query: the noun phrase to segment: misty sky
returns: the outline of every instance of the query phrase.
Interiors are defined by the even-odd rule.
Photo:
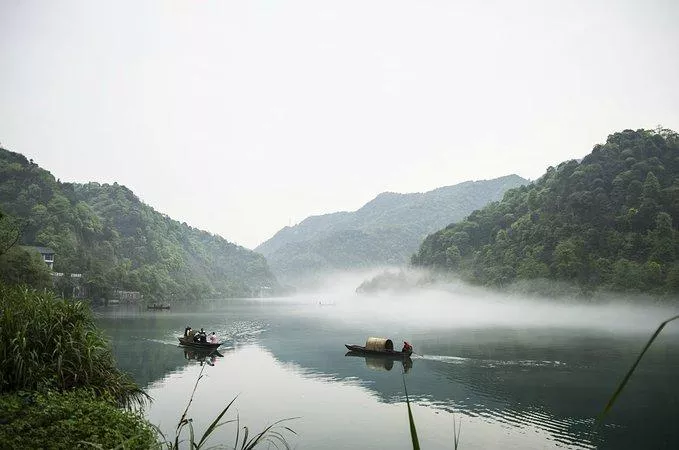
[[[120,182],[157,210],[251,248],[272,236],[278,229],[310,215],[356,209],[382,191],[416,192],[473,179],[487,179],[513,173],[533,179],[563,160],[582,157],[614,131],[663,126],[679,131],[679,1],[323,1],[54,1],[0,0],[0,141],[4,147],[26,155],[64,181]]]

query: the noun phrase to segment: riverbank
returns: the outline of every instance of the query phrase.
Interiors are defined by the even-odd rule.
[[[0,285],[0,412],[0,442],[12,448],[78,448],[93,444],[102,448],[113,448],[125,443],[126,448],[148,448],[156,446],[158,442],[154,427],[142,417],[139,411],[148,398],[145,392],[127,375],[117,368],[107,340],[94,322],[89,306],[81,302],[61,300],[49,292],[40,292],[24,287]]]

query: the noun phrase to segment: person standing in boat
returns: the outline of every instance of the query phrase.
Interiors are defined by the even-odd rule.
[[[189,326],[188,326],[185,328],[184,337],[189,337],[190,333],[192,330],[193,329]]]
[[[413,349],[412,345],[410,344],[406,341],[404,341],[404,344],[402,350],[403,353],[412,353]]]

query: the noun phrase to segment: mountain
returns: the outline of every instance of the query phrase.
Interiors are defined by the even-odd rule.
[[[530,185],[510,190],[503,199],[471,214],[467,219],[428,236],[412,259],[414,265],[456,272],[466,279],[479,284],[494,286],[505,286],[523,280],[563,281],[579,287],[580,291],[589,292],[601,288],[611,290],[662,294],[679,293],[679,135],[673,131],[660,128],[656,130],[627,130],[610,135],[605,144],[595,146],[592,152],[580,161],[571,160],[549,169],[540,179]]]
[[[20,244],[37,245],[52,248],[56,253],[53,270],[64,273],[81,273],[93,297],[108,297],[114,289],[137,291],[151,297],[165,300],[173,298],[195,298],[211,295],[234,296],[251,296],[259,293],[261,288],[273,291],[279,287],[263,256],[227,241],[219,236],[196,229],[172,219],[140,201],[134,193],[124,186],[94,183],[83,184],[59,182],[53,175],[22,155],[0,148],[0,210],[22,221],[24,225]]]
[[[472,211],[500,198],[506,190],[529,182],[515,174],[492,180],[470,181],[421,193],[402,194],[389,192],[382,193],[355,212],[340,212],[319,216],[313,216],[292,227],[285,227],[254,250],[266,256],[273,271],[281,279],[290,282],[325,270],[367,268],[384,265],[405,264],[426,235],[452,222],[459,221]]]

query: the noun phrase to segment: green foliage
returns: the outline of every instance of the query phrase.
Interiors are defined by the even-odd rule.
[[[471,182],[441,188],[425,193],[401,194],[387,192],[381,194],[358,210],[310,217],[293,227],[286,227],[255,249],[266,256],[277,276],[288,281],[310,273],[316,273],[327,270],[366,268],[387,265],[400,265],[407,262],[409,255],[416,250],[425,235],[450,223],[461,219],[472,211],[500,198],[506,190],[528,182],[516,174],[492,180]]]
[[[17,244],[21,234],[21,228],[19,223],[13,218],[0,211],[0,256],[4,254]]]
[[[17,246],[14,246],[0,256],[0,282],[7,284],[23,284],[38,289],[51,288],[51,277],[49,269],[43,260],[39,253]]]
[[[138,413],[119,409],[113,400],[87,389],[83,388],[67,392],[50,391],[42,393],[34,393],[18,392],[0,395],[0,417],[5,423],[0,426],[0,440],[3,448],[48,448],[52,449],[103,448],[149,449],[157,446],[156,433],[152,426]]]
[[[88,306],[80,302],[65,301],[54,297],[52,293],[42,293],[22,287],[10,287],[0,284],[0,393],[21,390],[41,390],[52,389],[62,391],[86,387],[99,394],[109,396],[122,405],[129,406],[142,403],[147,395],[125,374],[118,370],[107,341],[95,324]]]
[[[173,220],[143,203],[127,188],[116,183],[112,185],[93,183],[84,184],[62,183],[23,156],[0,148],[0,208],[26,223],[21,238],[23,244],[48,246],[56,251],[54,271],[65,273],[82,273],[84,282],[93,298],[110,298],[115,289],[140,291],[147,297],[169,300],[203,297],[213,295],[238,297],[258,294],[261,287],[277,290],[278,286],[263,256],[229,242],[222,238]],[[3,236],[0,226],[0,245]]]
[[[581,161],[568,161],[551,168],[537,182],[508,191],[502,200],[470,214],[468,218],[428,236],[411,260],[414,265],[457,272],[472,282],[493,286],[505,286],[521,280],[538,279],[569,281],[580,287],[582,292],[603,288],[624,291],[662,294],[679,292],[679,274],[677,270],[679,251],[679,136],[670,130],[627,130],[609,136],[605,145],[598,145]]]
[[[386,290],[402,291],[407,290],[414,286],[417,282],[413,278],[408,276],[404,271],[393,272],[385,271],[370,279],[361,283],[356,290],[357,293],[373,293]]]

